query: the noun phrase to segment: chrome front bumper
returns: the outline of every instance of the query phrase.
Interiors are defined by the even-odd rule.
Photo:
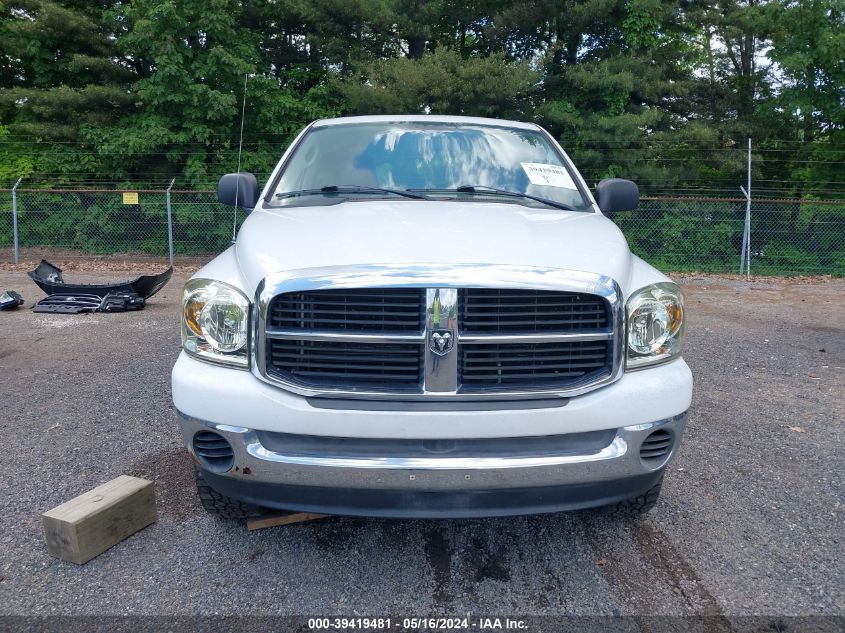
[[[608,444],[580,454],[549,454],[538,450],[528,454],[489,455],[449,457],[448,453],[428,456],[395,457],[337,454],[293,454],[267,448],[260,440],[260,432],[243,427],[208,423],[180,414],[180,423],[185,442],[210,485],[224,494],[264,506],[285,509],[368,516],[425,517],[486,516],[553,511],[598,506],[641,494],[658,480],[664,468],[677,452],[686,421],[686,413],[663,420],[619,428],[608,436]],[[214,431],[231,443],[235,461],[227,472],[216,472],[193,453],[193,437],[199,431]],[[638,452],[644,439],[660,428],[672,434],[672,449],[660,460],[643,460]]]

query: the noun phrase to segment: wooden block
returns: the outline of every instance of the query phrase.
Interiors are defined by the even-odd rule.
[[[149,480],[122,475],[43,514],[43,523],[49,553],[58,558],[78,564],[85,563],[131,535],[157,520],[155,501],[154,484]]]
[[[258,518],[247,519],[247,529],[251,531],[283,525],[321,519],[327,517],[328,515],[301,512],[303,513],[286,513],[274,514]]]

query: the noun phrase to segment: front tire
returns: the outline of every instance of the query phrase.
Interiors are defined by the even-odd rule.
[[[225,519],[236,520],[241,520],[260,517],[267,513],[267,509],[240,501],[223,495],[212,488],[206,481],[201,471],[195,467],[195,479],[198,497],[203,508],[209,513]]]
[[[663,480],[663,474],[657,482],[657,483],[644,493],[635,497],[601,508],[600,511],[604,514],[615,517],[626,518],[642,516],[652,510],[657,503],[661,491]]]

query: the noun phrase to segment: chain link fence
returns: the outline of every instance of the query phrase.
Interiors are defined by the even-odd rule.
[[[244,214],[217,202],[216,192],[200,190],[138,190],[44,189],[20,188],[16,190],[19,258],[28,262],[42,258],[56,261],[106,259],[172,261],[176,263],[203,263],[232,244],[233,225],[243,222]],[[6,261],[14,261],[14,248],[12,222],[12,190],[0,190],[0,256]]]
[[[615,221],[626,236],[633,252],[660,269],[666,271],[739,272],[746,206],[746,198],[648,197],[642,199],[639,210],[616,215]],[[845,200],[810,200],[752,199],[750,230],[751,273],[762,275],[792,275],[815,274],[845,275]]]
[[[19,188],[16,192],[20,261],[31,262],[43,257],[52,261],[111,259],[130,261],[155,261],[196,264],[205,262],[230,245],[234,227],[244,220],[243,214],[218,203],[214,190],[170,190],[150,190],[118,191],[111,190]],[[613,218],[628,240],[633,252],[664,271],[738,272],[744,225],[746,200],[742,198],[644,197],[638,210],[619,214]],[[815,274],[845,275],[845,200],[794,200],[752,199],[751,212],[751,274],[784,275]],[[14,261],[12,190],[0,190],[0,258],[8,262]]]

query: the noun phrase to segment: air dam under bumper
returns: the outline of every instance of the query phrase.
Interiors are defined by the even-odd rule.
[[[397,457],[382,455],[376,439],[368,454],[361,444],[344,447],[344,441],[334,442],[335,451],[325,451],[332,438],[284,436],[235,426],[209,423],[181,414],[180,423],[185,440],[209,484],[224,495],[265,507],[341,515],[404,518],[448,518],[517,515],[580,509],[611,504],[643,493],[655,484],[678,448],[687,417],[685,413],[667,419],[600,432],[550,436],[537,443],[537,438],[506,438],[498,442],[513,442],[515,449],[505,455],[491,442],[472,445],[472,439],[459,444],[448,452],[423,456],[412,440],[389,448]],[[193,453],[193,437],[203,431],[213,431],[227,440],[235,454],[230,468],[223,473]],[[642,459],[640,452],[643,441],[656,431],[667,432],[671,440],[670,449],[658,458]],[[286,437],[293,450],[284,450]],[[540,445],[553,446],[553,451]]]

